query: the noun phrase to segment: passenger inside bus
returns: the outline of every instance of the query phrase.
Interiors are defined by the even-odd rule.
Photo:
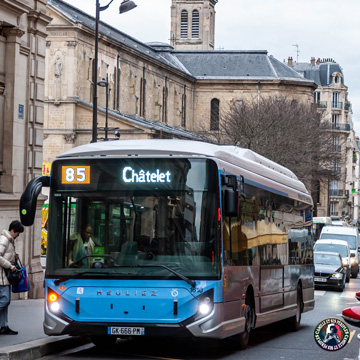
[[[90,225],[86,225],[80,233],[75,233],[71,235],[69,243],[70,249],[70,263],[74,263],[78,262],[78,267],[91,267],[94,258],[90,257],[86,258],[87,255],[94,255],[94,248],[96,244],[92,237],[93,233],[93,229]],[[83,258],[85,258],[81,261],[78,261]]]

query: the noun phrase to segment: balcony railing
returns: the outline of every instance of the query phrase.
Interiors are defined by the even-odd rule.
[[[330,216],[338,216],[339,214],[339,213],[334,211],[330,211]]]
[[[327,108],[327,102],[325,101],[318,101],[320,102],[316,102],[315,104],[317,107],[318,108],[323,109]]]
[[[332,108],[335,109],[342,109],[342,104],[344,103],[337,101],[333,101],[332,104]]]
[[[337,124],[333,123],[331,128],[333,129],[331,130],[335,130],[350,131],[351,129],[351,128],[350,124]]]
[[[344,190],[340,189],[330,189],[329,194],[330,192],[330,196],[344,196]]]
[[[341,145],[333,145],[332,147],[332,151],[335,152],[341,152]]]
[[[335,167],[331,169],[331,171],[333,175],[337,175],[341,174],[341,168],[339,167]]]

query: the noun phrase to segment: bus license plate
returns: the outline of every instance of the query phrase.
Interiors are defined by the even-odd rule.
[[[123,335],[136,336],[140,336],[145,335],[145,328],[139,327],[108,327],[108,335]]]
[[[314,278],[314,281],[317,282],[327,282],[327,279],[325,278]]]

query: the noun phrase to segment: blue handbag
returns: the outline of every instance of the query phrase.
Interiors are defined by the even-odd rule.
[[[22,277],[19,283],[17,284],[12,284],[12,292],[15,293],[26,292],[30,290],[30,285],[28,280],[27,271],[25,266],[22,266],[20,259],[16,260],[19,262],[21,268],[22,276]]]

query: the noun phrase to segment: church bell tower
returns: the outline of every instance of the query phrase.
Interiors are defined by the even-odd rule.
[[[215,24],[215,6],[218,0],[172,0],[171,13],[171,23],[170,44],[177,50],[214,50]]]

